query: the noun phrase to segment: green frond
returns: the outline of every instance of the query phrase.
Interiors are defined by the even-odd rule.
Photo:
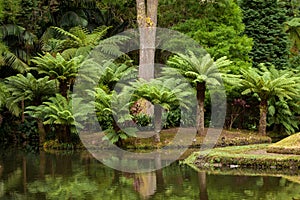
[[[4,53],[3,51],[3,59],[6,64],[7,65],[11,67],[13,69],[21,73],[25,73],[28,69],[29,68],[27,64],[28,63],[26,63],[14,54],[13,53],[9,51],[5,51]]]
[[[67,31],[66,31],[63,29],[59,27],[56,27],[52,26],[51,28],[53,29],[63,36],[69,37],[70,38],[74,40],[75,41],[77,42],[75,43],[81,44],[82,42],[79,37],[78,37],[71,33]]]
[[[45,77],[37,79],[30,73],[26,73],[28,74],[25,76],[21,74],[15,75],[17,76],[12,76],[5,79],[5,83],[7,90],[10,94],[7,98],[7,102],[6,104],[9,110],[14,114],[18,116],[20,112],[20,102],[24,100],[24,101],[28,101],[34,104],[37,104],[42,102],[45,97],[53,95],[56,92],[55,87],[55,81],[53,80],[49,80],[49,77]]]
[[[230,65],[232,62],[223,57],[215,61],[211,58],[209,54],[203,56],[197,57],[193,52],[189,51],[186,55],[182,54],[178,54],[170,58],[167,62],[168,67],[163,69],[163,74],[167,76],[170,74],[174,74],[178,73],[185,77],[189,79],[191,83],[202,82],[207,82],[208,85],[222,85],[222,77],[227,80],[223,82],[235,84],[240,80],[236,77],[230,76],[226,76],[225,70],[219,70],[219,68],[224,68]]]

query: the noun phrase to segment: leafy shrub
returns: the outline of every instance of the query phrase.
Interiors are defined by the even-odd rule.
[[[37,128],[36,121],[32,119],[31,120],[27,120],[23,123],[22,123],[18,126],[18,130],[24,134],[26,140],[31,141],[29,142],[34,142],[39,141],[39,136]]]
[[[166,121],[164,125],[164,128],[166,128],[179,127],[180,125],[181,115],[181,111],[178,107],[177,109],[169,111],[168,113],[164,114],[163,118],[166,118]]]
[[[143,127],[147,127],[147,126],[151,127],[152,123],[151,125],[151,117],[145,114],[141,113],[138,114],[133,116],[133,120],[137,125],[137,126],[142,128]],[[144,128],[143,129],[144,131]]]

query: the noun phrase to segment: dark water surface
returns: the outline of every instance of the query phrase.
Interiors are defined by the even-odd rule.
[[[116,200],[121,199],[125,200],[136,199],[172,199],[230,200],[255,199],[270,200],[274,199],[279,200],[300,199],[300,184],[288,180],[282,177],[262,176],[253,176],[213,175],[206,172],[197,172],[189,167],[175,163],[161,170],[149,173],[139,174],[133,174],[121,172],[107,167],[91,157],[88,152],[63,152],[59,155],[42,152],[36,154],[32,153],[25,153],[21,151],[1,150],[0,155],[0,199],[73,199],[103,199]]]

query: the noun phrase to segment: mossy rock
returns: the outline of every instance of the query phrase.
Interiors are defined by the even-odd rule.
[[[295,134],[283,139],[278,142],[271,145],[267,148],[267,152],[270,153],[274,153],[289,154],[293,154],[300,155],[300,133],[296,133],[298,134]]]

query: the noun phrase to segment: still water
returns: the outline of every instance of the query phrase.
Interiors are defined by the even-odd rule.
[[[295,182],[290,181],[282,177],[262,176],[254,176],[214,175],[207,172],[197,172],[187,166],[180,165],[176,163],[155,172],[140,174],[133,174],[121,172],[107,167],[91,157],[88,152],[62,152],[59,154],[49,154],[44,152],[36,153],[26,153],[14,150],[2,150],[0,153],[0,199],[74,199],[107,199],[111,200],[160,199],[169,199],[174,200],[179,199],[222,200],[239,200],[246,199],[279,200],[300,199],[300,184]]]

